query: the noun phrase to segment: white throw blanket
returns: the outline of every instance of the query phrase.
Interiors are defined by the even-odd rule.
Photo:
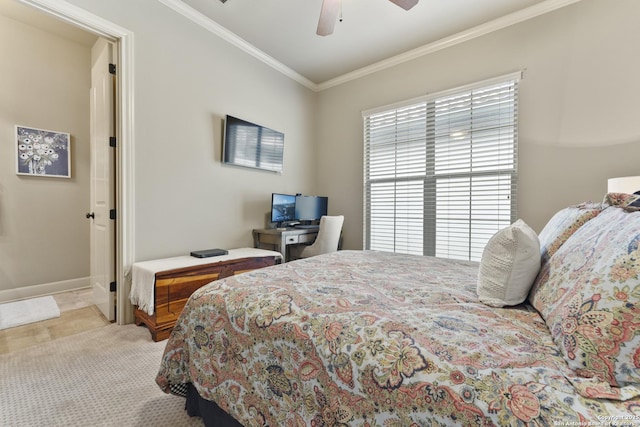
[[[129,300],[140,309],[152,316],[154,312],[154,299],[155,277],[156,273],[169,270],[199,265],[205,265],[237,259],[257,257],[274,256],[280,259],[283,257],[279,252],[253,248],[230,249],[227,255],[217,256],[205,258],[200,258],[189,256],[183,256],[139,262],[134,263],[132,267],[132,285]]]

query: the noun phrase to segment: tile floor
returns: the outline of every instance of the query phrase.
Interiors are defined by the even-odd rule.
[[[106,325],[110,323],[91,301],[92,292],[91,288],[87,288],[52,295],[61,311],[61,317],[3,330],[0,330],[0,354],[4,354],[39,344],[59,338],[75,334]]]

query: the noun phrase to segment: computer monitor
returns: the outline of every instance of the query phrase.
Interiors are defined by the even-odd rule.
[[[282,194],[278,193],[272,193],[271,214],[271,222],[277,223],[290,222],[296,219],[295,215],[296,197],[295,195]]]
[[[307,196],[297,195],[295,202],[295,218],[300,221],[312,221],[319,220],[322,216],[327,215],[328,201],[328,197],[314,196]]]

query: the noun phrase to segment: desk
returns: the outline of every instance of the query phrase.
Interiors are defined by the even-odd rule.
[[[318,229],[308,229],[288,228],[284,229],[253,229],[254,248],[267,249],[271,247],[282,254],[284,262],[290,261],[287,255],[287,247],[291,245],[310,244],[314,242],[318,233]]]

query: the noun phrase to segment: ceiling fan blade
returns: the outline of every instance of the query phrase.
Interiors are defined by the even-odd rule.
[[[415,6],[418,2],[420,0],[389,0],[393,3],[397,5],[406,10],[408,10]]]
[[[333,33],[334,29],[337,19],[341,4],[341,0],[323,0],[321,11],[318,23],[317,31],[317,35],[324,36],[328,35]]]

